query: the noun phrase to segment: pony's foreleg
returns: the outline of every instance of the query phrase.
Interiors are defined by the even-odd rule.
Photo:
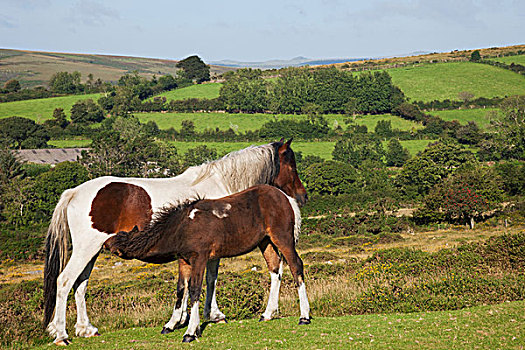
[[[191,306],[190,317],[187,330],[183,338],[183,342],[191,342],[197,338],[200,334],[199,300],[201,292],[204,273],[206,261],[202,259],[197,260],[195,259],[192,263],[192,270],[190,280],[190,300]]]
[[[73,286],[73,288],[75,291],[75,296],[77,311],[77,321],[75,325],[75,333],[77,336],[86,337],[96,336],[100,335],[97,328],[92,325],[89,321],[89,318],[87,314],[85,295],[88,283],[88,281],[98,255],[98,252],[88,264],[82,272],[77,280]]]
[[[282,276],[283,263],[276,249],[272,244],[265,240],[259,247],[266,261],[269,271],[270,271],[271,281],[270,291],[267,306],[259,321],[267,321],[272,319],[278,312],[279,293]]]
[[[206,273],[206,283],[207,287],[205,304],[204,309],[204,319],[214,322],[218,323],[222,322],[226,322],[226,318],[224,314],[219,310],[216,298],[216,284],[218,273],[220,259],[215,259],[207,262]]]
[[[177,300],[173,312],[172,316],[168,322],[164,326],[161,332],[162,334],[166,334],[171,333],[175,329],[184,327],[187,321],[187,305],[189,293],[188,286],[190,278],[191,266],[186,262],[182,259],[179,259],[179,277],[177,285]]]
[[[93,258],[100,250],[103,242],[99,244],[94,244],[89,246],[75,247],[72,255],[65,268],[58,277],[57,282],[57,288],[56,303],[54,315],[52,322],[48,325],[47,329],[51,336],[55,337],[54,343],[58,345],[69,345],[68,336],[66,329],[66,318],[67,298],[70,291],[74,284]]]

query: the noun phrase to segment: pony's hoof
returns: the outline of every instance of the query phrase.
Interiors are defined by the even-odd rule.
[[[67,339],[64,339],[56,341],[53,343],[58,346],[67,346],[71,344],[71,341]]]
[[[311,323],[311,320],[308,318],[300,318],[299,323],[299,325],[307,325]]]
[[[98,332],[96,332],[89,337],[98,337],[102,335],[97,331]]]
[[[263,322],[270,321],[270,319],[268,319],[263,316],[261,316],[259,320],[259,322]]]
[[[161,334],[168,334],[174,331],[173,329],[168,329],[170,328],[163,327],[162,332],[161,330]]]
[[[196,340],[196,336],[192,335],[184,335],[182,342],[185,343],[189,343],[195,340]]]
[[[228,323],[226,319],[227,318],[222,318],[220,319],[212,321],[216,324],[224,324]]]

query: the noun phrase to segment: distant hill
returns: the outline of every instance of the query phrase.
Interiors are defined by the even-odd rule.
[[[218,66],[237,68],[246,68],[269,69],[277,69],[287,67],[296,67],[310,65],[310,66],[319,65],[327,65],[352,61],[364,60],[367,58],[344,58],[322,59],[313,59],[299,56],[288,60],[273,60],[253,62],[246,62],[231,60],[212,61],[211,64]]]
[[[6,49],[0,49],[0,85],[13,78],[19,80],[23,87],[31,87],[39,85],[46,85],[53,74],[59,71],[80,71],[83,81],[87,80],[88,74],[92,73],[95,79],[99,78],[105,81],[115,82],[124,74],[136,71],[141,75],[149,78],[155,75],[175,74],[177,70],[176,65],[178,61],[174,60],[123,56],[61,53],[30,51]],[[211,74],[221,74],[233,68],[220,67],[211,65]]]

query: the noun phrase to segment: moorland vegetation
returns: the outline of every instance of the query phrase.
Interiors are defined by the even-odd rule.
[[[27,100],[43,97],[74,98],[94,93],[73,103],[67,110],[57,105],[43,123],[16,115],[0,118],[0,136],[4,144],[0,152],[0,276],[16,278],[6,270],[21,262],[39,263],[42,258],[45,227],[62,191],[102,175],[153,177],[175,176],[190,166],[224,155],[205,144],[180,152],[172,142],[234,142],[267,143],[285,137],[312,143],[327,142],[333,145],[330,159],[296,151],[298,171],[311,199],[301,212],[305,218],[300,246],[314,291],[311,305],[315,315],[335,316],[355,314],[449,310],[484,304],[523,299],[523,246],[525,155],[525,95],[508,96],[499,94],[483,96],[464,91],[454,99],[409,99],[387,70],[356,73],[348,68],[291,68],[269,72],[247,69],[224,74],[222,83],[212,83],[215,96],[168,100],[169,93],[196,88],[209,79],[209,70],[193,57],[178,75],[147,79],[136,73],[123,75],[115,85],[90,78],[83,84],[78,73],[58,72],[46,88],[25,89],[12,80],[5,84],[1,101]],[[174,268],[133,264],[124,272],[139,272],[139,280],[131,273],[119,284],[109,279],[96,281],[89,297],[95,299],[94,321],[106,324],[108,330],[158,324],[169,312],[169,305],[158,306],[158,301],[174,295]],[[46,341],[40,324],[42,293],[40,281],[19,281],[0,287],[2,346],[26,346]],[[260,313],[267,287],[266,274],[233,269],[220,278],[225,281],[219,292],[219,302],[231,319],[251,318]],[[66,162],[53,166],[22,163],[14,149],[49,147],[48,140],[90,139],[90,147],[78,162]],[[204,115],[233,117],[242,113],[253,118],[270,115],[269,119],[252,129],[239,130],[230,122],[229,128],[196,128],[195,118]],[[461,123],[451,118],[441,118],[437,110],[479,110],[487,108],[491,119],[481,126],[469,119]],[[429,234],[457,237],[454,248],[443,245],[430,252],[423,247],[430,241],[420,241],[414,249],[406,249],[406,243]],[[188,113],[178,127],[159,128],[154,118],[145,121],[145,112],[169,116],[169,112]],[[295,304],[291,280],[287,280],[282,315],[291,314]],[[427,146],[413,153],[402,145],[409,141],[424,141]],[[242,268],[260,268],[264,264],[249,255]],[[372,129],[358,121],[381,116]],[[399,118],[413,127],[393,128],[393,118]],[[485,60],[474,55],[471,66]],[[104,254],[106,262],[113,264],[116,258]],[[520,71],[508,70],[523,80]]]

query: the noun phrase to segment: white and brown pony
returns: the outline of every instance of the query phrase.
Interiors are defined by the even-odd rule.
[[[54,211],[46,240],[46,257],[44,273],[44,297],[45,307],[44,324],[57,345],[67,345],[66,318],[67,295],[74,288],[77,310],[76,335],[86,337],[99,335],[98,329],[90,323],[86,310],[85,295],[89,277],[102,246],[111,235],[120,231],[130,231],[136,226],[140,229],[145,228],[159,210],[164,207],[197,198],[215,199],[236,193],[258,184],[269,184],[277,187],[302,204],[307,200],[306,192],[297,174],[294,154],[290,147],[291,140],[285,143],[281,141],[259,146],[253,146],[231,153],[220,159],[190,168],[180,175],[172,178],[158,179],[105,177],[96,178],[63,193]],[[215,288],[219,262],[218,258],[207,262],[207,294],[204,312],[207,319],[214,322],[224,320],[225,316],[218,308],[215,296]],[[174,309],[172,318],[165,326],[165,330],[172,330],[185,322],[186,308],[184,304]],[[279,261],[279,256],[269,249],[264,253],[267,260]],[[71,237],[72,253],[67,262],[68,231]]]
[[[188,327],[182,342],[190,342],[200,335],[199,302],[204,274],[207,263],[221,258],[238,256],[249,252],[258,247],[265,253],[269,248],[277,255],[282,254],[288,263],[298,290],[301,314],[299,324],[310,324],[308,300],[304,283],[303,264],[294,247],[299,236],[301,218],[297,202],[276,188],[268,185],[260,185],[223,198],[212,200],[197,200],[169,208],[162,212],[142,231],[135,227],[131,232],[120,232],[110,237],[105,244],[111,252],[125,259],[136,259],[152,263],[165,263],[178,260],[180,273],[177,289],[177,303],[175,308],[179,308],[190,297],[191,311]],[[271,271],[276,271],[270,260],[268,266]]]

